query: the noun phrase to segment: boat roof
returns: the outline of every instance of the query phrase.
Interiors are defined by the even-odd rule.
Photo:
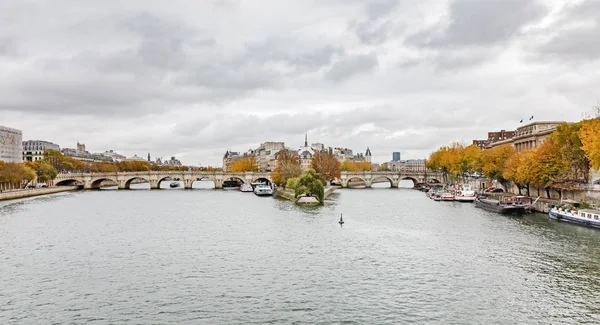
[[[528,198],[530,197],[524,196],[513,196],[513,198]]]
[[[600,215],[600,210],[590,209],[582,209],[580,210],[579,211],[579,212],[590,213]]]

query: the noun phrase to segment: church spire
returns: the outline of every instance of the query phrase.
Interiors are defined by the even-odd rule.
[[[308,147],[307,136],[307,131],[305,134],[305,142],[304,147]]]

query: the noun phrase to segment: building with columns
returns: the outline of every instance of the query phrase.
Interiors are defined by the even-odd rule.
[[[517,128],[514,137],[510,140],[517,151],[522,151],[535,148],[539,146],[556,130],[557,126],[566,122],[554,121],[539,121],[541,122],[536,122]]]

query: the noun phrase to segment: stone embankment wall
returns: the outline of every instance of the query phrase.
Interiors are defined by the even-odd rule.
[[[78,190],[80,188],[77,186],[63,186],[59,187],[42,188],[32,189],[27,189],[15,191],[4,192],[0,193],[0,201],[4,200],[8,200],[24,198],[56,193],[70,191]]]

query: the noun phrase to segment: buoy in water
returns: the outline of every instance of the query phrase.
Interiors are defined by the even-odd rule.
[[[338,223],[340,224],[344,224],[343,218],[342,217],[342,213],[340,216],[340,219]]]

